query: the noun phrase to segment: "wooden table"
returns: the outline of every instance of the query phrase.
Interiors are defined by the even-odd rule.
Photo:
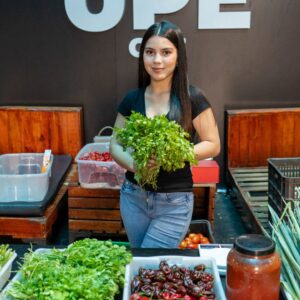
[[[126,238],[126,233],[121,218],[119,201],[120,193],[120,189],[89,189],[81,188],[78,179],[77,164],[73,164],[68,177],[64,184],[68,186],[68,200],[69,232],[69,241],[72,242],[78,238],[89,237],[96,235],[113,235],[122,238]],[[213,229],[214,221],[214,212],[216,187],[216,183],[207,183],[203,184],[198,184],[194,186],[195,201],[194,208],[193,219],[209,219]]]
[[[54,226],[59,217],[60,213],[65,205],[66,206],[67,187],[63,185],[59,190],[55,198],[51,204],[47,208],[42,216],[38,217],[28,217],[0,216],[0,236],[3,236],[14,239],[20,239],[24,242],[28,242],[38,244],[47,244],[52,235]]]

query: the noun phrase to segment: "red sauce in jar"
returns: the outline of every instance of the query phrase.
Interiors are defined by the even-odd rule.
[[[281,264],[279,256],[275,251],[275,244],[273,240],[262,235],[252,234],[242,235],[235,240],[234,247],[230,251],[227,258],[226,296],[228,300],[278,300],[280,291],[280,268]]]

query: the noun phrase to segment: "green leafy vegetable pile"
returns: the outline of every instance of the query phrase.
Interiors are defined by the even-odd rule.
[[[27,300],[32,299],[44,300],[48,299],[67,300],[75,299],[106,300],[114,299],[114,296],[119,293],[120,289],[124,284],[125,266],[131,261],[132,255],[124,246],[113,245],[111,241],[101,241],[94,239],[85,239],[72,243],[66,250],[51,249],[41,252],[35,251],[31,251],[25,254],[23,263],[20,270],[21,276],[20,281],[14,281],[6,293],[6,295],[15,299]]]
[[[196,165],[197,162],[194,157],[193,144],[188,140],[189,135],[179,124],[174,121],[169,121],[166,116],[156,116],[153,118],[148,118],[137,112],[134,112],[126,119],[124,128],[115,128],[117,141],[123,146],[124,150],[129,149],[133,150],[132,156],[137,166],[137,171],[134,177],[141,186],[148,184],[157,190],[157,178],[160,168],[168,172],[171,172],[184,167],[186,161]],[[155,158],[157,164],[156,167],[150,168],[146,165],[151,157]]]
[[[1,246],[0,244],[0,269],[6,264],[13,255],[13,250],[8,247],[10,246],[6,244],[2,244]]]

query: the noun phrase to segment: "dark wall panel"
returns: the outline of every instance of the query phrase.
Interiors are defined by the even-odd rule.
[[[137,76],[137,60],[128,53],[128,44],[132,38],[142,37],[144,31],[133,29],[133,16],[132,1],[126,1],[126,12],[119,24],[111,30],[99,33],[86,32],[75,27],[69,20],[66,13],[63,0],[0,0],[0,105],[8,104],[37,105],[83,105],[84,112],[85,142],[91,142],[94,135],[105,125],[113,125],[117,105],[127,90],[135,87]],[[251,29],[215,30],[197,30],[197,21],[198,1],[191,0],[182,10],[172,14],[156,16],[156,20],[168,19],[178,24],[186,35],[188,52],[190,81],[204,90],[214,109],[220,130],[221,139],[224,145],[224,110],[228,108],[247,108],[300,106],[300,20],[299,16],[300,0],[248,0],[246,5],[234,5],[221,7],[225,10],[243,9],[251,11]],[[223,169],[223,150],[217,159]],[[102,2],[97,0],[88,0],[91,6]]]

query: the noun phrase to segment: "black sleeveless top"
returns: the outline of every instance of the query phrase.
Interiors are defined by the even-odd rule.
[[[170,173],[161,169],[159,173],[158,178],[157,184],[158,188],[155,190],[149,186],[144,186],[144,190],[159,192],[163,193],[176,192],[191,192],[193,187],[192,175],[191,170],[189,163],[186,163],[184,168],[180,169]],[[118,107],[118,112],[125,117],[130,116],[132,111],[138,112],[145,116],[146,116],[145,101],[144,97],[145,93],[145,89],[135,89],[127,93]],[[211,107],[209,103],[205,97],[199,89],[193,86],[189,87],[190,98],[192,105],[192,119],[196,118],[200,113],[207,109]],[[126,179],[133,183],[137,184],[134,178],[134,173],[127,170],[126,175]],[[193,129],[192,138],[194,140],[195,131]]]

